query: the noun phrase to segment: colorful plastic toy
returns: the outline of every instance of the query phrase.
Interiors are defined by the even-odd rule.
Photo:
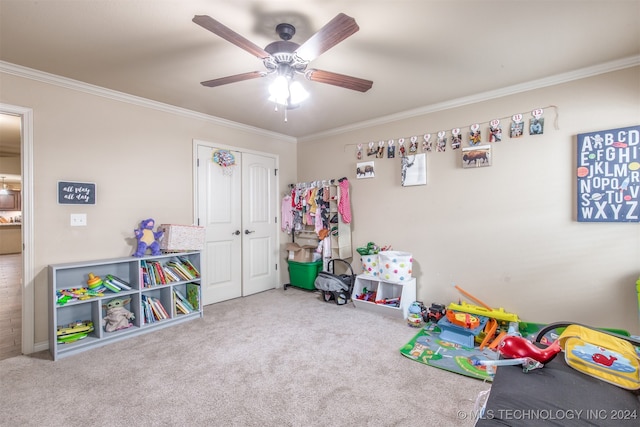
[[[408,313],[407,320],[408,325],[412,327],[423,327],[423,322],[422,312],[424,308],[422,302],[416,301],[411,304],[408,309]]]
[[[101,286],[103,283],[102,279],[100,277],[96,276],[92,273],[89,273],[88,276],[87,284],[90,290],[91,289],[95,289]]]
[[[429,321],[433,323],[437,323],[446,313],[446,309],[445,305],[441,304],[432,303],[430,307],[423,312],[423,318],[425,322]]]
[[[500,366],[517,365],[521,364],[523,367],[523,372],[528,372],[534,369],[542,368],[544,365],[532,358],[528,357],[524,357],[522,358],[509,359],[495,360],[484,360],[474,361],[474,365],[481,365],[486,367],[486,372],[491,375],[495,375],[495,367]]]
[[[511,322],[519,322],[518,316],[515,314],[506,312],[503,308],[494,309],[482,301],[472,295],[457,285],[454,285],[455,289],[475,302],[478,306],[469,304],[461,301],[459,304],[451,303],[448,308],[452,310],[460,311],[483,316],[493,318],[500,321]]]
[[[57,342],[65,344],[74,342],[78,340],[82,339],[88,336],[88,334],[94,330],[93,322],[89,321],[77,321],[73,323],[66,326],[58,326],[56,333],[57,337]]]
[[[446,310],[446,317],[451,324],[465,328],[469,329],[473,329],[477,328],[480,324],[480,319],[476,316],[472,315],[468,313],[460,312],[456,312],[452,310]]]
[[[557,341],[552,344],[548,347],[544,349],[539,348],[525,338],[518,336],[507,335],[503,338],[498,346],[498,349],[501,355],[507,358],[518,358],[529,357],[541,363],[548,363],[555,355],[561,351],[561,347]]]

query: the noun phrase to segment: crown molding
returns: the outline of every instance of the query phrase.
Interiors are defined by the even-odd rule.
[[[298,138],[298,142],[312,141],[389,123],[450,109],[503,97],[533,90],[599,75],[640,65],[640,55],[636,55],[625,58],[552,76],[502,88],[494,91],[489,91],[466,97],[459,98],[381,117],[348,125],[330,130]]]
[[[68,78],[37,70],[0,60],[0,72],[37,81],[106,98],[185,117],[209,122],[218,125],[266,137],[273,138],[292,143],[298,142],[296,138],[286,135],[243,124],[183,108],[174,106],[156,101],[117,91]]]
[[[312,141],[415,117],[516,94],[633,67],[640,65],[640,54],[617,60],[520,84],[509,86],[496,90],[450,100],[336,128],[326,131],[297,138],[209,115],[105,88],[14,64],[4,61],[0,61],[0,72],[30,79],[115,100],[186,117],[210,122],[222,126],[292,143]]]

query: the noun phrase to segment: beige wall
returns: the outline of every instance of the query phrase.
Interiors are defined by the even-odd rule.
[[[576,223],[576,134],[640,124],[640,67],[603,75],[403,120],[298,144],[298,181],[346,176],[350,179],[354,248],[372,241],[414,254],[414,275],[418,283],[418,298],[427,304],[467,300],[453,288],[455,284],[492,306],[515,312],[525,321],[544,322],[567,320],[640,332],[635,284],[640,274],[640,227],[638,223]],[[493,167],[462,170],[460,149],[427,154],[427,186],[400,187],[400,159],[362,159],[375,161],[375,178],[356,180],[355,173],[357,144],[435,132],[460,127],[466,133],[470,124],[482,123],[484,139],[488,121],[502,117],[504,140],[493,145]],[[555,109],[545,109],[545,134],[512,140],[508,139],[509,116],[552,105],[558,106],[558,129],[554,129]],[[352,262],[360,270],[358,256]]]
[[[192,139],[199,139],[279,156],[281,194],[291,182],[347,176],[351,182],[354,247],[373,241],[414,253],[419,298],[426,303],[455,301],[461,297],[450,284],[455,283],[491,305],[516,312],[523,320],[546,322],[564,319],[639,331],[635,285],[640,269],[640,229],[638,224],[595,224],[575,222],[575,155],[577,133],[634,125],[640,118],[640,67],[578,81],[297,144],[275,135],[223,126],[213,121],[157,110],[0,72],[0,102],[34,109],[34,137],[35,343],[47,341],[47,265],[54,263],[127,256],[133,252],[133,230],[141,219],[153,216],[157,222],[188,223],[192,222]],[[466,171],[460,168],[460,151],[428,154],[428,185],[415,187],[400,187],[400,160],[377,159],[375,179],[355,180],[355,144],[446,130],[509,115],[556,104],[559,129],[554,128],[555,111],[547,108],[545,135],[503,141],[494,145],[494,166]],[[55,189],[58,179],[96,182],[99,202],[94,206],[58,206]],[[88,213],[88,227],[69,227],[70,213]],[[287,281],[285,268],[280,268],[282,284]],[[502,120],[505,130],[509,120]]]
[[[193,220],[192,141],[196,139],[277,155],[279,159],[281,191],[285,191],[288,183],[296,181],[296,145],[292,140],[267,134],[222,126],[212,121],[161,111],[7,74],[0,73],[0,102],[33,109],[34,250],[35,278],[35,344],[45,342],[48,336],[47,265],[56,263],[127,256],[135,251],[133,232],[143,218],[153,217],[157,223],[191,224]],[[97,189],[97,204],[92,206],[57,205],[57,180],[95,182]],[[84,227],[70,227],[70,213],[86,213],[88,225]]]

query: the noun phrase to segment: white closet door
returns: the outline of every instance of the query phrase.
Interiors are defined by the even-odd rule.
[[[197,215],[200,225],[205,227],[206,231],[205,247],[201,261],[202,277],[202,301],[206,305],[242,296],[242,222],[241,217],[242,203],[241,199],[242,165],[241,152],[231,152],[235,156],[236,166],[232,167],[233,173],[225,173],[225,169],[211,159],[216,148],[198,145],[197,150],[198,159],[197,182]]]
[[[277,196],[275,170],[275,159],[249,153],[243,153],[243,165],[242,169],[243,183],[242,211],[243,237],[243,295],[248,295],[275,288],[277,279],[275,266],[277,261],[276,231],[277,227]]]

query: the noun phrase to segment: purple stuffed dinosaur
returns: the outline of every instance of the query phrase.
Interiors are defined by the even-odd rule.
[[[161,255],[159,240],[165,232],[159,230],[153,233],[153,229],[155,222],[152,218],[141,221],[140,226],[137,230],[133,230],[138,241],[137,249],[133,256],[138,257],[143,257],[148,248],[150,249],[152,255]]]

